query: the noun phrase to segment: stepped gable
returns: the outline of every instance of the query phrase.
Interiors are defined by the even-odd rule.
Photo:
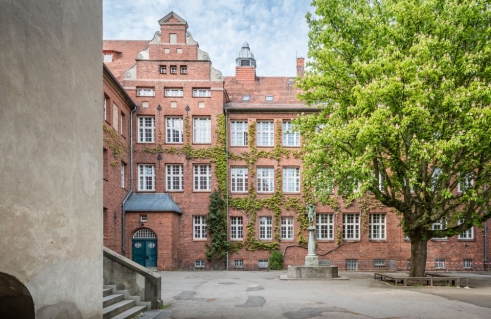
[[[103,40],[103,52],[114,51],[112,63],[105,63],[106,65],[117,79],[122,83],[123,82],[124,72],[135,64],[135,60],[139,53],[141,51],[146,49],[149,43],[149,40]]]

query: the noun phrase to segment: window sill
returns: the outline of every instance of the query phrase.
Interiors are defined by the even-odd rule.
[[[230,241],[239,242],[243,242],[243,238],[241,239],[230,239]]]
[[[261,192],[257,191],[257,194],[260,195],[271,195],[275,193],[274,191],[266,192]]]
[[[211,146],[212,143],[211,142],[207,143],[197,143],[193,142],[192,145],[201,145],[199,146],[203,145],[207,145]]]
[[[182,145],[185,143],[181,142],[174,142],[176,143],[172,142],[165,142],[164,145]]]
[[[233,146],[229,146],[229,148],[249,148],[249,145],[235,145]]]
[[[155,142],[137,142],[137,144],[155,144]]]
[[[193,241],[196,242],[207,242],[207,239],[194,239],[193,237]]]
[[[164,98],[183,98],[183,96],[164,96]]]
[[[343,239],[343,242],[346,243],[357,243],[362,241],[359,239]]]
[[[209,190],[193,190],[193,193],[210,193],[213,191]]]
[[[257,148],[274,148],[274,145],[268,146],[258,146],[256,145]]]
[[[166,192],[171,193],[184,193],[184,190],[170,190],[166,189]]]
[[[272,242],[272,238],[270,239],[259,239],[259,241],[264,242]]]
[[[238,192],[231,191],[230,193],[236,195],[247,195],[248,193],[248,191],[244,191]]]
[[[476,239],[474,238],[472,239],[457,239],[459,243],[460,242],[476,242]]]
[[[389,242],[385,239],[369,239],[369,242],[372,243],[386,243]]]
[[[298,148],[299,150],[300,146],[301,145],[296,146],[295,144],[295,146],[291,145],[293,146],[287,145],[282,145],[284,149],[285,148]]]
[[[300,192],[289,192],[283,191],[283,194],[286,195],[300,195]]]
[[[438,239],[432,239],[434,238],[430,239],[432,242],[447,242],[450,241],[446,238]]]
[[[317,242],[322,243],[333,243],[336,241],[333,239],[317,239],[316,237]]]
[[[281,238],[281,242],[284,242],[289,243],[294,242],[294,239],[289,239],[291,238],[287,239]]]
[[[143,192],[149,193],[156,192],[156,190],[140,190],[140,189],[136,191],[140,192],[145,193]]]

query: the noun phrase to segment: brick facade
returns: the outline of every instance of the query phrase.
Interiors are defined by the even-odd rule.
[[[170,212],[131,212],[126,214],[125,237],[126,256],[131,257],[131,238],[136,231],[142,228],[152,229],[157,235],[158,254],[157,268],[162,270],[183,269],[193,269],[195,260],[205,260],[205,243],[211,239],[193,239],[193,216],[207,216],[210,193],[218,188],[214,164],[208,159],[190,159],[181,154],[169,154],[169,150],[186,146],[188,137],[183,133],[183,143],[169,143],[166,139],[166,119],[172,117],[183,118],[183,127],[188,116],[190,128],[189,144],[193,149],[210,148],[218,144],[215,130],[218,116],[227,111],[227,127],[229,132],[231,121],[246,121],[250,124],[265,120],[274,121],[274,130],[284,121],[293,119],[303,112],[312,112],[296,98],[298,90],[294,85],[295,77],[259,77],[254,66],[236,66],[236,76],[222,78],[220,72],[214,69],[206,52],[202,51],[187,30],[187,22],[172,13],[160,20],[160,32],[150,41],[145,44],[138,42],[109,40],[104,43],[105,52],[112,50],[119,52],[117,60],[106,64],[110,68],[114,68],[126,91],[139,106],[133,122],[134,168],[133,192],[167,193],[181,207],[182,215]],[[317,214],[333,214],[334,233],[342,229],[344,213],[360,214],[360,237],[356,240],[343,240],[340,246],[336,241],[336,233],[332,240],[318,240],[317,251],[321,259],[343,262],[348,259],[365,260],[395,260],[398,268],[405,269],[410,255],[410,245],[399,226],[399,217],[389,209],[379,204],[362,216],[358,202],[336,213],[332,207],[317,205]],[[482,231],[474,227],[474,238],[470,240],[459,240],[457,236],[444,240],[430,240],[428,247],[428,260],[430,268],[435,259],[445,259],[447,263],[453,262],[462,263],[463,259],[472,259],[477,269],[484,259],[484,237]],[[108,168],[108,179],[105,183],[105,207],[109,210],[105,231],[109,235],[105,244],[116,248],[121,248],[121,203],[127,192],[110,181],[120,175],[116,168]],[[298,223],[295,212],[283,208],[280,217],[293,217],[294,239],[280,241],[280,251],[285,253],[285,264],[303,264],[307,249],[298,246]],[[229,255],[230,270],[234,268],[234,260],[243,260],[243,269],[258,270],[258,262],[269,258],[269,250],[240,250]],[[193,171],[196,164],[211,164],[211,191],[196,191],[193,187]],[[211,119],[211,144],[193,143],[193,120],[198,117]],[[297,167],[302,171],[302,161],[291,156],[278,160],[259,158],[252,168],[256,173],[258,167],[273,167],[275,172],[278,168]],[[151,191],[139,191],[138,164],[149,164],[155,167],[155,189]],[[155,125],[155,141],[148,143],[140,143],[138,133],[138,118],[143,116],[153,117]],[[369,239],[369,224],[370,214],[383,214],[385,218],[386,238],[381,240]],[[174,191],[166,188],[167,175],[166,168],[169,164],[182,166],[183,181],[182,190]],[[229,197],[245,197],[247,193],[232,193],[230,186],[231,168],[248,166],[244,160],[229,159]],[[243,217],[244,234],[251,215],[230,206],[229,217]],[[274,217],[271,210],[263,209],[257,212],[254,231],[259,237],[259,217]],[[250,145],[245,147],[230,146],[230,133],[228,137],[228,150],[232,155],[250,151]],[[209,89],[210,97],[193,97],[193,89]],[[154,89],[155,96],[137,96],[138,88]],[[298,58],[296,62],[297,76],[303,76],[304,58]],[[165,95],[166,89],[182,89],[182,96],[170,97]],[[156,149],[160,147],[166,151],[159,156],[159,152],[146,152],[145,148]],[[249,174],[249,184],[257,185],[257,173],[253,177]],[[284,194],[287,197],[303,197],[301,192]],[[257,198],[269,198],[271,194],[257,192]],[[147,214],[147,222],[141,222],[140,214]],[[256,147],[260,150],[271,151],[272,147]],[[250,96],[247,101],[242,100],[244,95]],[[280,189],[283,185],[274,185],[275,189]],[[302,234],[306,239],[308,234],[305,230]],[[184,65],[187,72],[180,72]],[[213,267],[206,261],[206,268]],[[249,136],[251,142],[257,137]],[[170,73],[174,66],[177,72]],[[161,67],[167,68],[163,74]],[[114,210],[116,218],[112,218]],[[268,100],[266,96],[274,97]]]

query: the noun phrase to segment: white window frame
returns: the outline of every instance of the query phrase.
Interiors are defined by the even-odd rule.
[[[230,238],[233,240],[242,240],[243,238],[243,217],[239,216],[232,216],[230,220]]]
[[[281,225],[280,230],[280,235],[282,240],[293,240],[294,236],[294,221],[293,217],[281,217],[280,224]]]
[[[471,258],[466,258],[464,259],[463,260],[463,269],[472,269],[473,267],[473,259]]]
[[[155,119],[154,117],[144,116],[139,116],[138,119],[138,142],[141,143],[155,143]]]
[[[288,193],[300,193],[300,168],[298,167],[284,167],[283,170],[283,192]]]
[[[458,239],[461,240],[473,240],[474,238],[474,226],[473,226],[467,230],[463,231],[462,233],[458,235]],[[464,220],[459,220],[458,224],[460,225],[460,224],[464,223]]]
[[[106,95],[104,95],[104,120],[108,121],[107,120],[107,103],[108,99]]]
[[[155,191],[155,165],[151,164],[139,164],[138,167],[138,173],[139,177],[138,190],[141,191]]]
[[[269,261],[266,259],[262,259],[258,260],[258,268],[261,269],[265,269],[269,268]]]
[[[446,259],[440,258],[436,259],[435,260],[435,269],[446,269]]]
[[[104,53],[103,62],[107,63],[111,63],[112,62],[113,54],[111,53]]]
[[[316,236],[318,240],[334,240],[334,218],[332,213],[324,214],[326,213],[322,213],[320,214],[316,214]]]
[[[358,260],[356,259],[346,259],[345,261],[346,267],[346,271],[357,271],[358,269]]]
[[[474,179],[472,174],[468,174],[464,179],[463,184],[464,182],[465,190],[470,189],[474,186]],[[462,186],[462,182],[458,182],[457,188],[457,192],[460,193],[464,192],[463,191]]]
[[[177,74],[178,68],[176,65],[171,65],[170,68],[170,74]]]
[[[205,260],[194,260],[194,268],[199,269],[204,269],[205,267]]]
[[[274,95],[266,95],[265,97],[265,101],[268,102],[273,102],[274,100]]]
[[[167,72],[167,66],[160,66],[160,73],[162,74],[166,74]]]
[[[360,214],[358,213],[346,213],[344,214],[343,215],[343,239],[346,240],[360,240]]]
[[[168,192],[179,191],[183,191],[183,165],[181,164],[166,164],[166,189]]]
[[[370,217],[369,224],[369,236],[370,240],[385,240],[386,238],[386,214],[380,213],[372,213],[374,214],[370,214],[369,219]]]
[[[270,193],[274,192],[274,182],[275,178],[274,177],[275,173],[274,171],[274,167],[261,167],[257,168],[257,192],[260,193]]]
[[[248,168],[246,167],[232,167],[231,170],[231,192],[234,193],[243,193],[248,191]]]
[[[292,131],[292,125],[291,121],[283,121],[282,132],[282,140],[283,146],[294,147],[299,147],[300,145],[300,132],[298,131]]]
[[[148,221],[148,217],[147,214],[140,214],[140,222],[146,222]]]
[[[262,216],[264,217],[260,217],[259,234],[259,239],[262,240],[272,240],[272,217],[268,216]]]
[[[242,95],[242,101],[250,101],[251,97],[251,95]]]
[[[209,164],[195,164],[193,170],[194,174],[193,178],[194,182],[193,190],[196,191],[211,191],[211,165]]]
[[[231,126],[231,146],[248,146],[248,122],[247,120],[244,120],[240,121],[231,121],[230,128]]]
[[[193,89],[193,97],[211,97],[211,89]]]
[[[385,268],[386,266],[386,260],[384,259],[375,259],[374,258],[373,263],[374,268]]]
[[[187,74],[187,66],[185,65],[181,65],[180,68],[180,73],[183,74]]]
[[[193,143],[196,144],[211,144],[211,118],[209,117],[194,117],[193,120]]]
[[[193,217],[193,239],[201,240],[202,239],[207,239],[207,220],[206,216],[198,215],[194,216]]]
[[[166,117],[166,143],[173,144],[179,144],[183,143],[183,118],[181,117]]]
[[[121,188],[125,189],[125,169],[126,165],[123,163],[121,163]]]
[[[165,89],[165,97],[183,97],[183,89],[181,88],[168,88],[170,89]]]
[[[137,88],[137,96],[147,96],[154,97],[155,95],[155,89],[153,88]]]
[[[256,126],[256,143],[258,147],[273,147],[274,145],[274,121],[257,121]]]
[[[432,224],[431,229],[432,230],[440,230],[444,229],[444,225],[446,228],[446,223],[445,219],[443,219],[439,221]],[[445,237],[433,237],[430,239],[435,240],[445,240],[447,239],[446,235]]]
[[[234,269],[243,269],[244,267],[244,260],[242,259],[235,259],[234,262]]]

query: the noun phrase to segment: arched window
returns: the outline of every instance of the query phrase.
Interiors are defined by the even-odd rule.
[[[141,229],[137,231],[133,236],[134,239],[143,238],[157,238],[156,234],[151,230],[149,229]]]

